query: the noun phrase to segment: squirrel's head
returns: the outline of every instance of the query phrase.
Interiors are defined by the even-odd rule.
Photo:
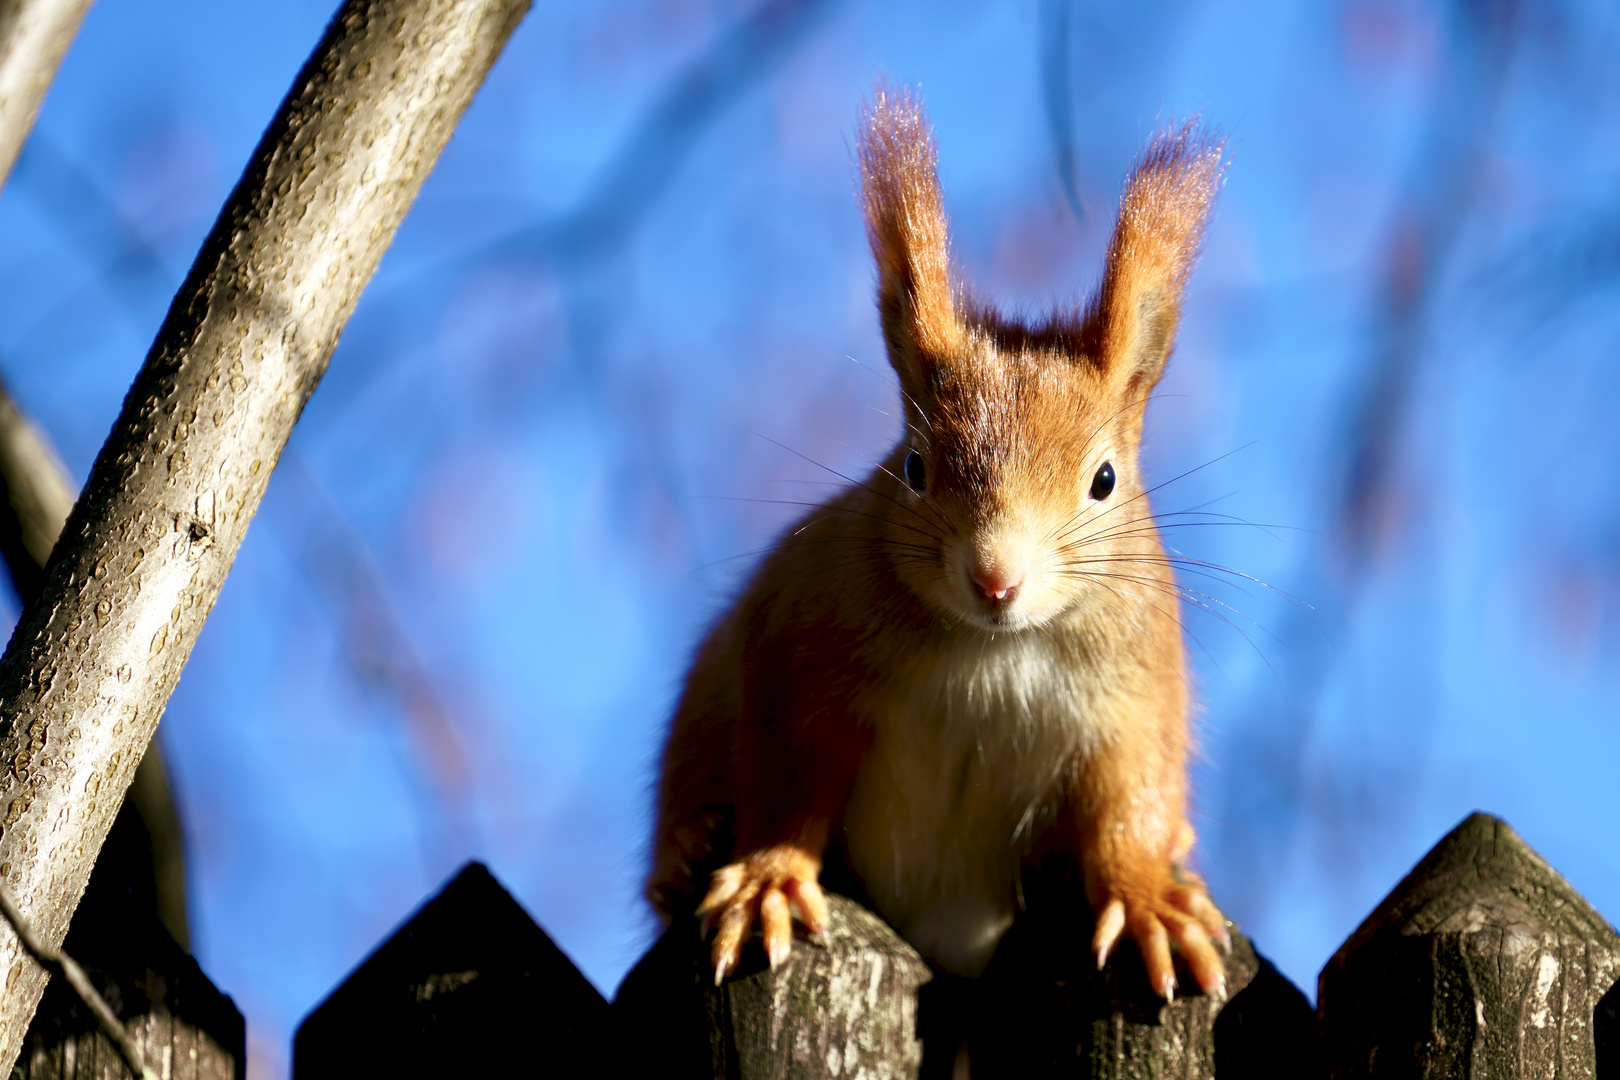
[[[948,231],[937,177],[935,145],[925,114],[913,97],[880,89],[865,119],[859,150],[865,218],[878,273],[878,305],[888,352],[902,389],[907,437],[885,466],[896,487],[887,530],[897,568],[910,587],[946,613],[993,631],[1039,626],[1076,605],[1142,592],[1136,585],[1161,581],[1162,553],[1137,464],[1144,409],[1174,343],[1184,288],[1223,169],[1222,146],[1190,124],[1154,138],[1126,183],[1101,282],[1090,302],[1031,325],[1011,320],[967,296],[951,273]]]

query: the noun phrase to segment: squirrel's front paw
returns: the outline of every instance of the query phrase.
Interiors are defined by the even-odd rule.
[[[1230,945],[1225,918],[1210,899],[1202,881],[1194,875],[1172,867],[1158,883],[1143,892],[1115,890],[1098,912],[1092,946],[1101,970],[1123,931],[1127,929],[1139,948],[1152,988],[1165,1000],[1173,1000],[1176,981],[1169,945],[1173,942],[1185,956],[1196,981],[1206,994],[1225,995],[1225,965],[1211,940]]]
[[[717,986],[737,966],[744,942],[756,925],[761,928],[767,957],[773,970],[790,954],[792,935],[792,919],[796,918],[812,932],[824,931],[827,921],[827,904],[817,882],[821,861],[793,844],[784,844],[762,849],[715,872],[708,893],[698,908],[705,935],[711,927],[717,928],[711,952]]]

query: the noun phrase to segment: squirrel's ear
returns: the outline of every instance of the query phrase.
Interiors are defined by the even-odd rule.
[[[1223,146],[1189,122],[1177,131],[1156,135],[1125,185],[1118,221],[1109,245],[1104,277],[1087,319],[1087,354],[1104,369],[1126,402],[1143,401],[1159,379],[1174,342],[1186,280],[1196,258],[1206,218],[1224,176]]]
[[[913,392],[925,386],[930,368],[956,351],[963,331],[955,309],[949,271],[949,240],[937,175],[937,152],[926,115],[912,94],[879,87],[865,116],[859,142],[862,199],[869,241],[877,264],[879,309],[891,362]]]

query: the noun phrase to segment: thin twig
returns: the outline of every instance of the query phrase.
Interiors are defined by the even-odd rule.
[[[83,968],[63,950],[52,947],[40,940],[16,906],[8,890],[0,886],[0,909],[27,951],[39,964],[52,974],[62,976],[97,1018],[103,1031],[115,1045],[134,1076],[147,1080],[160,1080],[157,1073],[146,1066],[143,1055],[115,1013],[93,986]]]

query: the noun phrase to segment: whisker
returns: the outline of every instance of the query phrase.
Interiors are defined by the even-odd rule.
[[[1162,594],[1174,596],[1193,607],[1201,609],[1224,623],[1241,636],[1272,673],[1276,674],[1269,660],[1247,631],[1214,607],[1200,599],[1204,595],[1153,579],[1123,574],[1106,573],[1095,571],[1077,571],[1075,576],[1083,576],[1092,580],[1107,578],[1131,582],[1149,587]],[[1249,621],[1253,620],[1227,605],[1221,604]],[[1178,621],[1178,625],[1187,633],[1187,628]],[[1263,626],[1256,623],[1257,627],[1263,630]]]
[[[1120,502],[1097,515],[1098,520],[1152,494],[1171,484],[1179,481],[1255,445],[1259,440],[1254,440],[1149,488],[1144,489],[1133,496]],[[1079,519],[1085,513],[1083,508],[1065,523],[1065,527]]]
[[[1193,641],[1218,669],[1224,672],[1210,651],[1185,623],[1177,610],[1168,610],[1148,600],[1149,607],[1163,615],[1174,623],[1184,637]],[[1128,615],[1136,605],[1118,589],[1104,581],[1097,581],[1096,584],[1105,589],[1119,602],[1120,609]]]
[[[896,389],[903,399],[908,402],[932,432],[932,426],[925,412],[897,378],[886,373],[880,372],[849,354],[845,354],[848,359],[869,372],[883,379]]]
[[[865,460],[876,469],[888,476],[898,484],[909,486],[902,478],[894,474],[880,461],[869,458],[862,452],[846,443],[840,443]],[[943,529],[948,528],[948,523],[939,518],[937,510],[925,502],[920,505],[927,507],[929,512],[928,520]],[[921,515],[921,510],[917,508],[906,507],[914,512]]]
[[[1177,583],[1174,587],[1182,598],[1207,608],[1206,604],[1193,600],[1194,596],[1224,609],[1263,632],[1286,649],[1287,645],[1256,619],[1230,604],[1210,594],[1190,589]],[[1089,571],[1076,571],[1074,575],[1089,577],[1095,572]],[[1130,580],[1139,580],[1146,584],[1158,584],[1151,579],[1133,578]]]
[[[1214,576],[1218,573],[1241,579],[1261,587],[1312,614],[1317,614],[1316,609],[1299,598],[1254,576],[1217,563],[1184,555],[1173,551],[1164,551],[1160,553],[1146,552],[1135,552],[1118,555],[1101,554],[1082,556],[1064,556],[1068,561],[1075,564],[1130,562],[1160,564],[1172,567],[1189,568],[1187,572],[1198,573],[1213,580],[1228,580]]]
[[[847,483],[885,500],[928,524],[935,524],[898,500],[868,485],[845,475],[776,440],[757,432],[750,433],[842,479]],[[914,527],[914,531],[919,532],[938,542],[943,542],[943,538]],[[905,527],[912,527],[899,522],[894,522]]]
[[[910,420],[903,417],[896,417],[892,414],[875,406],[867,405],[868,409],[880,415],[890,419],[898,419],[904,426],[920,438],[925,446],[931,449],[931,443],[926,434],[921,429],[916,427]]]
[[[800,500],[781,500],[752,497],[707,495],[691,497],[711,500],[756,503],[764,505],[779,505],[804,507],[854,515],[876,521],[887,522],[893,520],[879,515],[832,503],[819,503]],[[926,531],[900,522],[893,522],[903,528],[908,528],[923,535],[937,543],[943,543],[942,538]],[[794,530],[796,534],[809,526],[810,522],[806,522]]]

